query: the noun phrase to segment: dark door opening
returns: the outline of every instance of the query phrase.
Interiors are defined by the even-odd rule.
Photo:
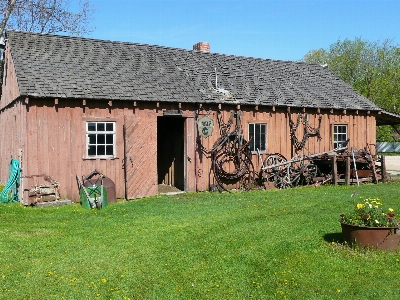
[[[184,170],[185,166],[184,161],[184,129],[185,119],[180,117],[157,117],[157,158],[158,180],[158,184],[163,184],[175,187],[181,190],[185,189],[185,182]]]

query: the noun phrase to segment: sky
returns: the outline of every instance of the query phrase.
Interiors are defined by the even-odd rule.
[[[95,9],[94,19],[89,25],[95,29],[85,37],[99,39],[157,45],[192,50],[194,44],[201,41],[210,43],[210,51],[216,53],[269,59],[299,61],[308,51],[322,48],[328,49],[330,45],[340,40],[351,39],[358,37],[371,41],[382,41],[389,38],[395,44],[400,44],[400,0],[89,0]]]

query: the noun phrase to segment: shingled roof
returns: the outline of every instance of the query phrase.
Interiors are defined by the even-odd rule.
[[[232,103],[246,105],[329,108],[356,110],[381,110],[377,106],[354,90],[344,82],[319,65],[297,62],[270,60],[195,51],[143,44],[119,42],[73,37],[31,33],[16,31],[7,31],[6,36],[14,63],[20,92],[22,96],[43,97],[142,101],[156,101],[202,103]]]

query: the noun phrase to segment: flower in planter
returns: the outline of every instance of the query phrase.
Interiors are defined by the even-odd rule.
[[[345,214],[341,214],[340,217],[341,217],[339,221],[342,223],[359,226],[376,227],[399,227],[399,221],[395,218],[395,214],[393,208],[389,208],[385,210],[382,205],[378,198],[374,199],[370,198],[364,200],[361,196],[361,203],[356,204],[351,212]]]

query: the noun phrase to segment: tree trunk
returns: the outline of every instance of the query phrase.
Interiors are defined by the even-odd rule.
[[[8,21],[9,18],[11,14],[14,9],[14,7],[16,0],[9,0],[8,2],[6,11],[4,15],[3,21],[1,22],[0,29],[0,39],[2,38],[4,34],[4,30]]]

